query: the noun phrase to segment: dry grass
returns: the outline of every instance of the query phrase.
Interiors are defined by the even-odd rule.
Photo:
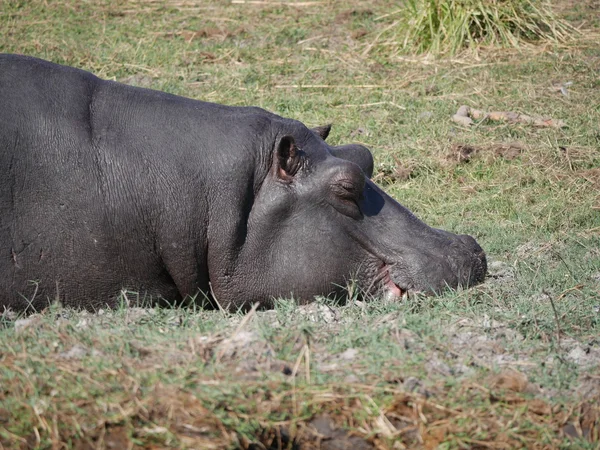
[[[65,312],[69,318],[57,310],[27,319],[4,352],[0,353],[2,367],[0,401],[0,444],[5,448],[191,448],[224,449],[290,448],[307,449],[348,448],[363,449],[434,448],[452,443],[452,447],[508,449],[513,448],[549,449],[562,447],[573,438],[580,442],[600,443],[600,375],[588,375],[589,388],[583,400],[561,400],[545,398],[523,370],[511,368],[496,371],[489,368],[454,380],[434,375],[436,370],[444,370],[437,354],[456,355],[463,351],[454,345],[451,333],[437,344],[423,342],[422,357],[437,362],[427,382],[407,375],[400,361],[390,365],[384,361],[378,371],[368,374],[357,349],[334,355],[322,345],[342,332],[344,324],[314,327],[307,341],[305,324],[291,325],[295,344],[285,360],[276,357],[289,343],[289,335],[278,330],[267,342],[258,332],[269,328],[274,313],[251,313],[243,317],[222,318],[230,324],[210,334],[197,334],[195,322],[210,320],[210,314],[198,319],[183,310],[156,321],[155,325],[144,323],[157,314],[133,309],[96,317]],[[388,335],[402,347],[418,345],[409,340],[417,334],[391,327]],[[307,307],[298,311],[299,315],[330,314],[352,314],[352,307],[342,310]],[[380,328],[403,317],[396,313],[373,318]],[[157,326],[165,335],[152,343],[142,336]],[[335,380],[321,382],[324,371],[336,371]],[[283,328],[292,324],[284,311],[279,311]],[[341,378],[349,370],[363,380]],[[142,330],[142,335],[131,336],[132,326]],[[191,320],[184,329],[178,330],[176,323]],[[490,366],[484,360],[474,359],[476,366]],[[33,342],[51,343],[37,347]]]
[[[38,357],[23,351],[2,355],[3,371],[16,374],[12,379],[4,378],[0,400],[23,398],[22,402],[11,402],[10,410],[0,408],[0,444],[6,448],[154,448],[175,447],[217,449],[236,448],[343,448],[350,446],[367,449],[434,448],[450,440],[460,447],[506,449],[524,447],[534,449],[558,448],[566,437],[584,437],[592,442],[600,442],[600,395],[570,404],[551,403],[531,396],[532,387],[523,373],[511,369],[476,380],[465,380],[456,386],[434,386],[423,392],[411,392],[391,380],[382,384],[339,383],[311,385],[298,370],[298,380],[282,374],[286,381],[248,379],[242,383],[226,374],[239,373],[240,355],[213,360],[222,338],[207,339],[182,361],[168,364],[165,374],[181,381],[170,384],[155,379],[156,364],[143,363],[143,358],[124,357],[120,367],[102,365],[101,358],[77,357],[71,352],[46,357],[42,364],[52,367],[54,382],[26,368]],[[6,425],[16,418],[23,424],[31,423],[31,431],[22,433],[9,432]],[[197,370],[200,362],[204,365],[216,364],[215,372]],[[74,337],[62,331],[56,337],[72,341]],[[342,447],[326,447],[326,441]]]

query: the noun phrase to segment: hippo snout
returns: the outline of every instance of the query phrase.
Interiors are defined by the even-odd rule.
[[[390,277],[399,292],[417,292],[427,294],[439,294],[448,288],[455,289],[460,287],[465,288],[478,284],[484,281],[487,271],[487,264],[485,252],[473,237],[466,235],[457,235],[441,230],[434,230],[434,234],[430,239],[427,245],[419,246],[411,252],[406,253],[403,259],[392,267],[390,271]]]

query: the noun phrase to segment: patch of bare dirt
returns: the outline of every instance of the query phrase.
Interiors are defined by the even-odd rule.
[[[467,162],[474,158],[482,150],[478,147],[473,146],[466,144],[453,144],[446,156],[446,160],[458,163],[462,163]]]
[[[445,333],[447,337],[446,352],[452,359],[452,374],[461,375],[459,374],[471,375],[473,371],[471,367],[482,367],[490,369],[494,367],[509,367],[513,365],[517,366],[523,363],[522,359],[523,355],[516,354],[507,349],[507,342],[519,341],[523,339],[518,332],[497,321],[485,316],[477,321],[469,319],[462,319],[449,326]]]
[[[489,163],[496,159],[514,160],[520,156],[525,150],[524,145],[518,142],[500,143],[484,147],[458,143],[451,146],[445,156],[446,162],[450,163],[459,164],[466,163],[477,158],[482,158]]]
[[[514,272],[514,268],[506,262],[497,260],[492,260],[488,262],[488,272],[487,276],[488,282],[492,282],[500,284],[510,283],[514,281],[515,276]]]

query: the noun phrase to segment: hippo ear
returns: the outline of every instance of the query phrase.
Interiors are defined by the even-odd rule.
[[[330,147],[330,153],[334,156],[338,158],[353,162],[360,167],[368,178],[371,178],[374,170],[374,160],[372,154],[368,148],[358,144],[349,144],[351,145],[346,145],[334,147]]]
[[[291,182],[301,165],[301,159],[293,137],[291,136],[283,136],[281,139],[277,147],[276,161],[277,165],[277,174],[280,179],[287,182]]]
[[[312,131],[316,133],[318,135],[325,141],[327,138],[330,132],[332,125],[328,124],[329,125],[325,125],[313,128]]]

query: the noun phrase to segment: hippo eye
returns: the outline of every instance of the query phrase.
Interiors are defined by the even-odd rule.
[[[353,183],[347,180],[339,180],[330,187],[337,200],[334,204],[334,207],[340,212],[353,218],[358,219],[362,218],[362,213],[359,204],[362,194],[362,190],[359,190],[355,183]]]
[[[348,177],[338,178],[332,186],[334,193],[340,198],[344,200],[354,201],[354,202],[358,203],[361,199],[364,188],[364,176],[361,175],[360,177]]]
[[[336,183],[333,187],[335,194],[339,197],[346,200],[355,200],[358,195],[357,189],[356,191],[354,184],[348,181],[342,180]]]

